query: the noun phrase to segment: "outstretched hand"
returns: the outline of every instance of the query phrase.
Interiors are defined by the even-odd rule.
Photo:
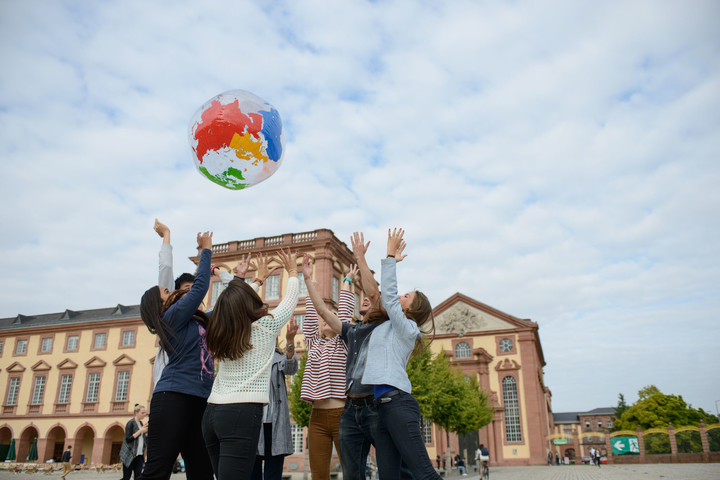
[[[361,232],[354,232],[351,238],[351,244],[353,252],[356,259],[360,260],[365,258],[366,251],[370,244],[370,240],[365,244],[364,238],[364,234]]]
[[[294,339],[299,329],[298,323],[294,316],[292,316],[287,325],[286,332],[286,342],[289,346],[289,344],[294,344]]]
[[[403,241],[404,230],[400,228],[393,228],[392,230],[388,229],[387,252],[387,256],[395,258],[396,262],[402,261],[407,255],[403,254],[406,244],[404,240]]]
[[[289,248],[286,250],[281,249],[277,251],[278,256],[279,256],[283,266],[290,276],[293,276],[297,274],[297,252],[292,252]]]
[[[347,272],[345,272],[345,277],[348,278],[354,283],[358,280],[359,272],[358,265],[354,264],[349,267],[349,268]]]
[[[308,281],[312,280],[313,270],[311,258],[307,253],[303,255],[301,267],[301,271],[303,274],[304,281]]]
[[[263,254],[257,254],[257,262],[251,262],[251,266],[256,270],[255,276],[255,280],[258,280],[261,284],[271,275],[281,267],[274,267],[271,271],[268,265],[270,261],[268,258],[267,253]]]
[[[253,254],[248,254],[242,256],[238,264],[234,267],[233,271],[235,275],[240,278],[244,278],[250,266],[250,261]]]
[[[207,232],[197,234],[197,238],[198,250],[209,249],[211,250],[212,246],[212,240],[213,232]]]

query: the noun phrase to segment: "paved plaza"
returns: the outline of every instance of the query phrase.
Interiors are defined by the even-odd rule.
[[[720,462],[711,464],[655,464],[633,465],[604,465],[600,468],[589,466],[496,467],[491,469],[490,478],[494,480],[652,480],[660,479],[667,480],[720,480]],[[117,472],[100,473],[83,471],[70,473],[66,480],[116,480],[121,475]],[[60,478],[59,470],[49,476],[41,473],[31,474],[14,474],[4,471],[0,471],[0,479],[7,479],[24,480],[34,478],[39,480],[45,478]],[[463,477],[455,475],[450,476],[448,480],[478,480],[479,476],[475,472],[470,472],[469,476]],[[185,480],[185,473],[171,475],[171,480]],[[291,480],[303,480],[303,473],[294,473]],[[308,480],[312,479],[308,473]]]

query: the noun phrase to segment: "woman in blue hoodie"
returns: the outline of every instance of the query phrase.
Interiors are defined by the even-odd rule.
[[[407,362],[415,348],[423,348],[421,328],[428,323],[433,328],[432,307],[427,297],[420,291],[413,291],[397,296],[396,263],[406,257],[403,253],[406,245],[403,239],[404,232],[401,228],[388,231],[387,256],[381,263],[381,301],[389,320],[377,326],[371,335],[367,355],[367,362],[361,383],[373,385],[379,418],[376,436],[376,453],[380,480],[400,479],[401,460],[409,467],[415,480],[436,479],[441,478],[431,464],[421,433],[421,417],[418,403],[411,394],[412,387],[406,371]]]
[[[200,258],[195,282],[189,291],[182,290],[170,291],[166,288],[155,286],[147,290],[142,298],[140,308],[141,318],[151,332],[158,335],[161,348],[168,354],[168,362],[155,386],[150,405],[150,414],[148,424],[148,457],[141,478],[165,480],[169,477],[178,454],[182,454],[185,463],[187,480],[213,480],[213,471],[201,431],[201,423],[214,378],[214,363],[206,347],[205,334],[209,317],[199,309],[209,287],[211,262],[212,233],[197,234],[197,240]]]

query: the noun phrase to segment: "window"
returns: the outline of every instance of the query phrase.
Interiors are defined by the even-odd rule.
[[[118,373],[116,392],[115,395],[115,402],[123,401],[127,400],[128,389],[129,385],[130,373],[129,371],[122,371]]]
[[[4,342],[0,341],[0,356],[2,355],[3,351]]]
[[[20,377],[14,377],[10,379],[8,390],[8,393],[6,401],[6,405],[16,405],[17,401],[20,384]]]
[[[296,453],[303,453],[303,427],[293,424],[291,429],[292,441],[295,454]]]
[[[423,440],[425,444],[432,444],[432,422],[428,419],[422,417],[422,432]]]
[[[271,275],[266,279],[265,286],[265,300],[276,300],[280,298],[280,275]]]
[[[508,338],[504,338],[499,342],[499,347],[501,351],[507,353],[512,351],[514,346],[512,340]]]
[[[357,316],[361,315],[360,314],[359,310],[360,306],[360,297],[358,293],[356,293],[354,294],[355,298],[355,303],[354,314]]]
[[[607,428],[609,429],[613,428],[613,425],[611,421],[608,421],[607,424]]]
[[[28,341],[26,340],[18,340],[16,346],[16,354],[25,354],[27,351],[27,345]]]
[[[295,314],[294,317],[296,321],[298,324],[299,329],[302,329],[305,319],[306,315],[304,314]]]
[[[211,305],[215,305],[220,295],[224,290],[227,287],[220,281],[215,281],[217,282],[213,282],[212,286]]]
[[[502,379],[503,397],[505,412],[505,430],[507,442],[521,442],[521,437],[520,421],[519,412],[519,408],[517,392],[517,384],[514,377],[509,376]]]
[[[65,374],[61,376],[60,384],[60,388],[58,398],[58,404],[65,404],[69,403],[72,384],[73,375],[69,374]]]
[[[93,403],[98,401],[98,397],[100,381],[100,373],[90,373],[88,376],[88,383],[86,397],[86,403]]]
[[[50,352],[52,351],[53,339],[52,337],[46,337],[48,338],[43,338],[41,344],[41,352]]]
[[[124,331],[123,333],[122,342],[122,346],[133,346],[135,343],[135,333],[134,329],[129,331]]]
[[[471,358],[472,356],[471,349],[469,344],[465,342],[459,342],[455,348],[455,358]]]
[[[35,379],[33,391],[31,400],[31,404],[35,405],[42,404],[43,401],[44,391],[46,380],[46,376],[36,376]]]
[[[598,423],[598,428],[601,429],[603,428],[603,423],[600,421],[596,422]]]
[[[339,279],[336,277],[332,277],[332,299],[337,303],[339,299]]]
[[[67,337],[67,343],[66,350],[70,351],[74,351],[78,350],[79,336],[75,335],[72,335]]]
[[[103,349],[106,347],[107,335],[106,333],[98,333],[95,335],[94,344],[94,348],[97,349]]]
[[[302,272],[298,272],[297,276],[299,283],[299,295],[300,297],[304,297],[308,295],[307,288],[307,286],[304,280],[304,275]]]
[[[586,428],[589,429],[590,427],[590,423],[591,422],[587,421],[585,423]]]

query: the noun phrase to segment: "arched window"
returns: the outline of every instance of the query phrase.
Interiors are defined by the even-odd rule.
[[[519,405],[517,391],[517,383],[514,377],[509,376],[502,379],[503,398],[505,411],[505,430],[507,442],[517,442],[521,441],[521,432],[519,412]]]
[[[471,358],[472,354],[471,353],[471,349],[468,343],[464,342],[461,342],[456,345],[455,350],[455,358]]]

